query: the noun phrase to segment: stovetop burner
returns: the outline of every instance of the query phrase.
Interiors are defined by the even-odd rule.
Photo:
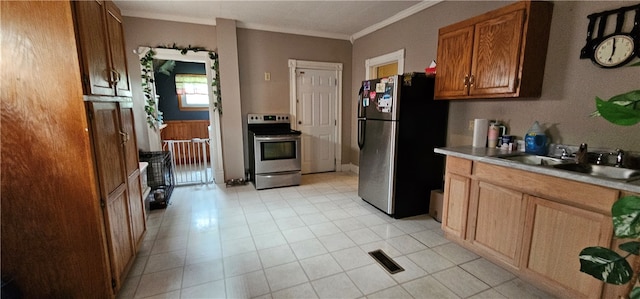
[[[296,130],[292,130],[290,124],[290,116],[287,114],[248,114],[247,118],[248,122],[248,131],[249,131],[257,135],[299,135],[302,133]]]

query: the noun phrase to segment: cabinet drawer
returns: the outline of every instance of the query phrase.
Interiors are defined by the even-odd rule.
[[[468,176],[470,176],[472,172],[472,161],[467,159],[459,158],[451,156],[447,156],[446,163],[446,171],[457,174]]]
[[[610,210],[612,205],[618,198],[619,191],[602,187],[560,178],[498,166],[482,163],[475,163],[473,170],[473,178],[484,181],[490,182],[529,194],[553,200],[574,206],[584,208],[607,215],[611,214]]]

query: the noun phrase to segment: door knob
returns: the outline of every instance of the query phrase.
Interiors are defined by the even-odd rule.
[[[302,124],[302,122],[300,121],[298,121],[298,124]]]

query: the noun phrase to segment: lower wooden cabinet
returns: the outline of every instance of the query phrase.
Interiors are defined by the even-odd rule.
[[[133,130],[133,121],[131,108],[127,108],[128,103],[110,102],[86,102],[94,154],[94,159],[96,163],[99,191],[105,225],[112,275],[112,284],[115,292],[119,289],[134,258],[139,243],[142,239],[145,229],[145,222],[138,158],[137,147]]]
[[[469,226],[467,236],[468,241],[479,249],[488,253],[512,266],[517,268],[523,243],[517,241],[522,239],[526,208],[525,195],[519,192],[480,181],[473,181],[472,186],[468,220]]]
[[[445,186],[443,206],[443,215],[447,215],[442,220],[442,228],[445,232],[463,240],[466,233],[466,229],[470,182],[470,178],[452,173],[446,173],[445,178]]]
[[[573,294],[569,293],[570,297],[600,297],[596,294],[601,294],[603,284],[589,275],[579,271],[580,265],[578,257],[581,250],[590,246],[596,246],[609,247],[613,230],[611,217],[606,215],[577,208],[536,197],[531,197],[528,206],[528,214],[526,220],[528,229],[524,239],[524,247],[528,249],[528,253],[522,257],[522,270],[528,275],[538,278],[551,285],[560,285]]]
[[[129,205],[131,230],[134,248],[136,253],[142,240],[146,229],[146,219],[143,199],[141,183],[140,171],[136,170],[128,179]]]
[[[500,265],[530,282],[557,296],[571,298],[616,298],[629,292],[625,286],[608,285],[580,271],[579,252],[589,246],[615,247],[624,240],[613,239],[613,227],[610,212],[611,205],[620,197],[629,194],[618,190],[510,168],[448,156],[445,177],[442,228],[446,237],[472,251]],[[629,263],[640,264],[636,258]]]
[[[103,209],[105,221],[105,225],[107,232],[107,239],[114,283],[117,287],[121,285],[122,274],[126,269],[128,264],[133,258],[135,253],[131,239],[131,232],[129,216],[129,196],[125,188],[121,188],[113,195],[108,198]]]

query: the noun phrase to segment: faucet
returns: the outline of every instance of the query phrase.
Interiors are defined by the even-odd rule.
[[[573,159],[572,154],[573,156],[573,154],[569,148],[565,146],[561,145],[559,145],[555,148],[561,150],[562,150],[562,152],[560,158],[564,160],[567,159]],[[557,152],[553,154],[557,155]]]
[[[588,157],[587,152],[588,152],[586,143],[582,143],[579,148],[577,152],[575,154],[575,159],[576,163],[580,164],[584,164],[588,162]]]
[[[623,150],[619,149],[616,149],[614,153],[611,153],[617,156],[616,157],[616,162],[615,167],[623,167],[624,154],[625,154]]]

